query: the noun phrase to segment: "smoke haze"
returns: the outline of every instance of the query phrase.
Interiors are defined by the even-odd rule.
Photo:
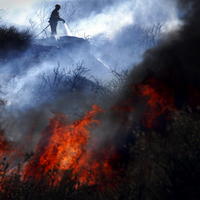
[[[45,57],[45,53],[39,56],[38,62],[29,63],[32,51],[26,51],[20,59],[11,60],[3,66],[0,70],[3,75],[1,80],[2,90],[2,98],[7,101],[7,112],[5,119],[13,119],[10,123],[16,122],[13,127],[9,124],[5,130],[12,136],[16,134],[21,135],[30,131],[29,128],[33,126],[28,126],[21,130],[21,123],[32,124],[38,116],[41,116],[41,122],[35,129],[37,130],[46,125],[47,120],[51,115],[54,110],[59,111],[67,110],[66,113],[71,113],[75,106],[83,112],[97,99],[93,98],[91,101],[81,102],[88,95],[81,93],[74,97],[68,96],[62,92],[54,94],[54,96],[48,95],[45,90],[39,90],[41,77],[44,74],[53,73],[54,68],[59,64],[63,68],[67,68],[74,69],[78,62],[84,61],[84,65],[92,71],[91,76],[99,79],[105,81],[112,79],[111,69],[121,70],[132,69],[134,65],[141,61],[143,57],[143,53],[148,49],[154,47],[159,44],[159,40],[163,33],[163,29],[151,35],[148,30],[155,26],[156,28],[160,23],[166,29],[176,30],[180,22],[179,15],[179,11],[174,1],[154,0],[140,0],[135,1],[129,0],[124,1],[120,0],[116,1],[84,1],[76,0],[67,5],[72,5],[71,9],[75,9],[75,13],[70,17],[65,11],[63,2],[61,2],[63,9],[60,15],[69,20],[68,24],[73,35],[80,36],[89,35],[90,39],[91,50],[89,54],[85,52],[85,46],[83,51],[78,51],[78,48],[71,52],[67,51],[60,52],[52,49],[52,55]],[[48,2],[32,1],[27,5],[32,7],[23,13],[23,8],[16,8],[22,11],[18,12],[14,9],[11,14],[7,13],[2,23],[5,23],[5,19],[20,28],[25,27],[29,27],[28,19],[33,17],[33,21],[37,23],[43,20],[45,21],[32,31],[39,32],[45,27],[50,13],[53,8],[55,3],[59,3],[59,1]],[[46,5],[45,10],[42,6],[42,13],[38,19],[35,14],[42,5]],[[73,101],[73,105],[68,106],[63,102]],[[134,71],[134,80],[139,79]],[[33,109],[37,110],[32,116]],[[87,82],[88,86],[92,84]],[[16,120],[20,117],[20,121]],[[42,38],[46,35],[41,35]]]

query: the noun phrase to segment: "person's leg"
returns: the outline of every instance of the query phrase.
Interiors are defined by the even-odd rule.
[[[53,35],[54,37],[57,33],[57,29],[56,31],[57,27],[57,23],[52,23],[50,24],[51,30],[52,37]]]

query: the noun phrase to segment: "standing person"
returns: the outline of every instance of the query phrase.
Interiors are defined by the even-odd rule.
[[[52,11],[49,22],[50,24],[51,29],[51,33],[54,37],[57,33],[57,27],[58,21],[63,21],[61,22],[65,23],[65,20],[61,18],[60,19],[59,13],[59,9],[60,11],[61,6],[57,4],[56,6],[55,4],[55,9]]]

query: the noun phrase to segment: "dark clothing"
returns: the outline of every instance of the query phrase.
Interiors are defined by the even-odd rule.
[[[64,23],[64,19],[60,18],[59,13],[60,12],[56,9],[54,9],[51,14],[49,22],[50,23],[51,31],[52,35],[56,35],[57,34],[57,30],[55,29],[57,29],[57,25],[58,21],[63,21]]]
[[[56,35],[57,33],[57,22],[50,22],[51,32],[52,35]]]

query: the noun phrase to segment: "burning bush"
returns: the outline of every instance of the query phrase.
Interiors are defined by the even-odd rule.
[[[179,200],[190,199],[197,200],[199,196],[199,156],[200,150],[199,145],[200,137],[199,133],[200,125],[200,116],[199,112],[193,113],[189,113],[185,111],[174,114],[172,120],[169,124],[165,136],[155,131],[147,131],[143,132],[136,129],[132,129],[132,133],[135,138],[135,142],[129,144],[130,154],[126,169],[117,185],[110,187],[108,183],[107,187],[96,188],[96,184],[104,179],[104,187],[112,178],[115,183],[119,175],[111,176],[113,169],[103,153],[103,157],[93,157],[90,150],[86,148],[86,144],[89,138],[89,132],[84,128],[100,122],[93,119],[96,114],[102,110],[95,106],[92,111],[88,112],[81,120],[69,125],[68,124],[65,117],[59,116],[51,120],[49,127],[45,130],[34,155],[25,166],[22,165],[12,172],[8,172],[1,176],[1,188],[0,197],[3,199],[19,199],[23,198],[28,199],[64,199],[68,198],[75,199],[133,199],[174,199]],[[25,173],[29,178],[25,180],[23,179]],[[103,177],[101,176],[109,176],[110,178]],[[77,128],[72,129],[73,125]]]
[[[103,111],[97,106],[93,106],[93,109],[84,116],[81,120],[77,121],[72,124],[68,124],[66,117],[61,115],[56,117],[51,120],[49,126],[44,133],[36,150],[35,155],[29,163],[25,167],[24,174],[26,179],[30,177],[34,178],[37,181],[41,181],[41,179],[47,176],[51,170],[55,171],[54,177],[51,177],[53,182],[54,186],[58,184],[66,171],[71,171],[72,175],[72,179],[77,180],[79,185],[96,185],[101,184],[102,175],[107,177],[112,175],[112,171],[111,167],[109,163],[108,156],[104,155],[101,160],[98,160],[98,155],[94,155],[93,144],[88,144],[91,137],[91,133],[88,129],[93,125],[100,123],[99,121],[94,119],[95,115]]]

